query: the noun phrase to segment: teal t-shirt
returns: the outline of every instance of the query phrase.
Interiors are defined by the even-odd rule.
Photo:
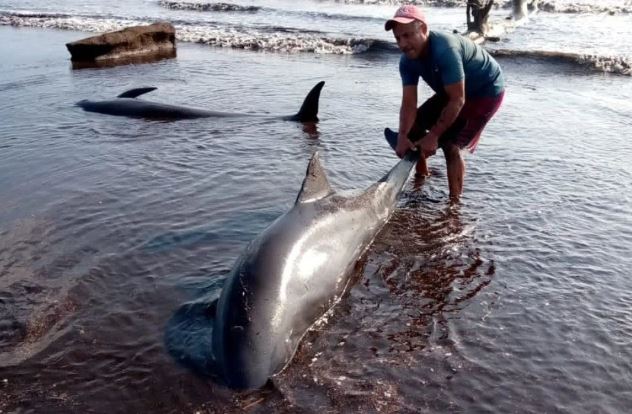
[[[429,51],[425,58],[411,59],[402,54],[399,67],[403,86],[417,85],[420,77],[437,93],[445,93],[444,86],[459,82],[464,80],[466,98],[486,97],[495,97],[504,91],[504,81],[501,69],[497,62],[481,47],[469,39],[457,34],[446,33],[437,31],[430,31],[428,39]]]

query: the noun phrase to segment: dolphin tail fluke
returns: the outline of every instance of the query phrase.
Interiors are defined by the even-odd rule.
[[[398,132],[394,131],[389,128],[385,128],[384,135],[388,143],[394,151],[396,149],[398,136]],[[419,156],[419,151],[408,151],[405,156],[405,158],[413,162],[418,160]]]
[[[388,143],[391,147],[394,151],[395,150],[397,145],[398,133],[394,131],[389,128],[385,128],[384,131],[384,135]]]
[[[318,122],[318,117],[317,117],[319,106],[319,99],[321,91],[325,83],[323,80],[313,87],[306,97],[298,113],[292,116],[291,120],[302,122]]]
[[[148,93],[157,89],[157,87],[145,87],[141,88],[137,88],[128,90],[117,96],[119,98],[135,98],[144,94]]]
[[[333,193],[324,170],[319,160],[319,155],[316,151],[310,160],[307,168],[306,175],[296,201],[297,203],[314,201],[325,197]]]

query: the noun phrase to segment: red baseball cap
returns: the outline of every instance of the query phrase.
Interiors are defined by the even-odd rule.
[[[403,5],[397,9],[393,18],[388,20],[385,24],[385,30],[390,31],[394,26],[397,23],[407,24],[417,20],[425,23],[425,16],[421,9],[413,5]]]

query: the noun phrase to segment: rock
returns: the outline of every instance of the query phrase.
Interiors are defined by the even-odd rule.
[[[75,68],[98,66],[110,66],[131,63],[142,63],[165,58],[172,58],[176,56],[175,29],[170,23],[162,22],[144,26],[136,26],[87,38],[65,44],[71,55],[71,59]]]

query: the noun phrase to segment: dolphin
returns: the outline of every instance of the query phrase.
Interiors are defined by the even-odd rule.
[[[295,115],[281,116],[212,111],[143,100],[137,98],[142,95],[157,89],[156,87],[147,87],[131,89],[119,95],[114,99],[101,101],[81,100],[75,104],[87,111],[119,116],[153,119],[170,120],[217,117],[251,117],[255,116],[275,118],[292,121],[305,122],[319,122],[317,117],[320,93],[325,82],[321,81],[313,87],[306,97],[299,111]]]
[[[419,154],[410,150],[385,176],[358,195],[345,197],[332,190],[316,151],[309,162],[302,187],[292,208],[251,241],[236,262],[225,282],[218,299],[211,301],[206,298],[186,304],[177,311],[168,325],[166,336],[167,348],[173,357],[195,371],[213,376],[230,388],[244,390],[260,388],[273,376],[281,372],[291,361],[303,336],[325,313],[337,303],[350,286],[353,267],[369,246],[394,211],[398,197]],[[397,140],[397,134],[387,129],[385,134],[393,149]]]

